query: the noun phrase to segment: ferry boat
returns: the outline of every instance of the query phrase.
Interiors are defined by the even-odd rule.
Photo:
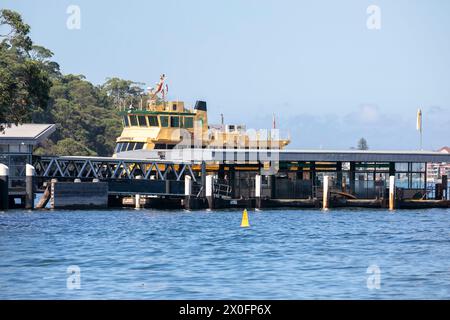
[[[149,88],[148,101],[145,105],[121,107],[119,112],[123,120],[123,131],[116,141],[116,145],[113,156],[117,158],[120,153],[138,153],[132,151],[149,150],[165,150],[179,148],[188,148],[239,149],[282,149],[291,142],[289,138],[283,139],[279,138],[276,130],[247,130],[245,125],[227,124],[222,123],[218,125],[208,125],[207,102],[197,100],[193,109],[187,108],[183,101],[166,101],[168,88],[165,82],[166,78],[164,73],[154,88]]]

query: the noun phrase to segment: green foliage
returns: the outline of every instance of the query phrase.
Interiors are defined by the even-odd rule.
[[[9,10],[4,9],[0,11],[0,28],[8,30],[6,34],[0,35],[1,40],[0,45],[0,131],[3,131],[3,124],[8,123],[12,123],[16,124],[32,120],[34,115],[43,112],[47,107],[49,97],[48,93],[51,86],[49,71],[59,72],[59,67],[54,64],[50,64],[48,61],[52,54],[49,50],[45,52],[39,47],[34,47],[31,40],[28,35],[30,29],[28,25],[23,22],[19,14]],[[36,60],[35,57],[41,57]]]
[[[29,122],[42,123],[53,123],[57,124],[57,130],[51,137],[35,150],[35,154],[42,155],[92,155],[107,156],[112,155],[116,139],[120,135],[122,128],[121,118],[118,116],[116,107],[120,104],[129,103],[137,104],[144,95],[139,83],[117,78],[109,78],[102,86],[96,86],[88,81],[81,75],[64,75],[60,73],[59,65],[51,60],[53,53],[46,48],[33,44],[28,35],[30,29],[28,25],[24,23],[18,13],[8,10],[0,10],[0,25],[10,31],[0,37],[0,59],[0,132],[1,124]]]
[[[115,77],[111,78],[107,78],[105,83],[101,87],[112,100],[113,104],[118,107],[124,108],[130,105],[137,106],[145,102],[148,98],[141,87],[144,84],[135,82],[129,80],[125,80]]]
[[[83,156],[92,156],[96,155],[96,153],[88,148],[84,146],[85,145],[81,143],[72,138],[65,138],[63,139],[58,141],[56,145],[53,148],[54,154],[57,155],[62,155]]]
[[[369,148],[367,142],[365,138],[361,138],[358,142],[357,149],[360,150],[368,150]]]
[[[53,85],[50,91],[50,112],[47,121],[57,124],[57,131],[50,137],[55,144],[50,150],[52,154],[63,154],[72,155],[75,150],[66,143],[60,144],[69,138],[84,146],[84,148],[77,148],[77,154],[84,151],[86,155],[99,155],[104,156],[111,155],[114,147],[116,138],[119,134],[122,127],[121,120],[116,111],[111,100],[102,88],[93,85],[89,82],[85,80],[83,76],[71,75],[65,75],[53,81]]]

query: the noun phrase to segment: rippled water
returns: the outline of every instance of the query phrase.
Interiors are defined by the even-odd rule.
[[[382,210],[331,210],[326,213],[316,210],[275,210],[249,211],[250,228],[240,228],[241,211],[160,211],[142,210],[70,211],[32,211],[13,210],[0,214],[0,299],[78,299],[82,298],[171,299],[292,299],[317,298],[396,299],[407,298],[430,299],[450,299],[450,210],[440,209],[390,212]],[[72,265],[80,266],[81,289],[71,290],[67,288],[67,268]],[[380,268],[380,289],[367,289],[367,268],[372,265]]]

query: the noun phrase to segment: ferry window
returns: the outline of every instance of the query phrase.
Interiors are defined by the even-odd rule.
[[[122,144],[123,143],[117,143],[116,146],[115,150],[116,154],[118,151],[119,153],[122,145]]]
[[[185,117],[184,120],[184,128],[193,128],[193,117]]]
[[[144,143],[142,142],[137,142],[134,149],[135,150],[143,149],[144,145]]]
[[[156,126],[157,128],[158,124],[158,120],[157,116],[148,116],[148,121],[150,126]]]
[[[129,120],[127,115],[125,116],[123,116],[124,125],[127,126],[129,126]]]
[[[128,143],[123,143],[120,149],[120,152],[122,152],[126,151]]]
[[[136,143],[129,143],[126,150],[129,151],[133,150],[135,146]]]
[[[168,127],[168,116],[160,116],[160,122],[162,127]]]
[[[173,111],[176,111],[177,110],[177,106],[178,105],[174,104],[172,106]]]
[[[138,116],[139,127],[140,126],[147,127],[146,117],[144,116]]]
[[[178,116],[171,116],[171,127],[179,127],[180,125],[180,121]]]
[[[137,117],[134,115],[130,115],[130,120],[131,126],[138,126]]]
[[[166,149],[166,145],[164,144],[155,144],[155,147],[153,148],[158,149]]]

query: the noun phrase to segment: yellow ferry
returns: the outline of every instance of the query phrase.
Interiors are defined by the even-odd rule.
[[[163,74],[154,89],[149,89],[149,100],[145,106],[121,108],[120,113],[123,119],[123,131],[116,141],[114,156],[118,156],[119,153],[141,150],[164,150],[178,148],[204,148],[227,149],[282,149],[290,143],[290,138],[282,139],[272,134],[276,130],[257,130],[246,130],[245,125],[224,125],[223,120],[220,125],[208,125],[207,105],[206,101],[197,101],[193,109],[186,108],[183,101],[166,101],[167,87],[165,83],[165,75]]]

